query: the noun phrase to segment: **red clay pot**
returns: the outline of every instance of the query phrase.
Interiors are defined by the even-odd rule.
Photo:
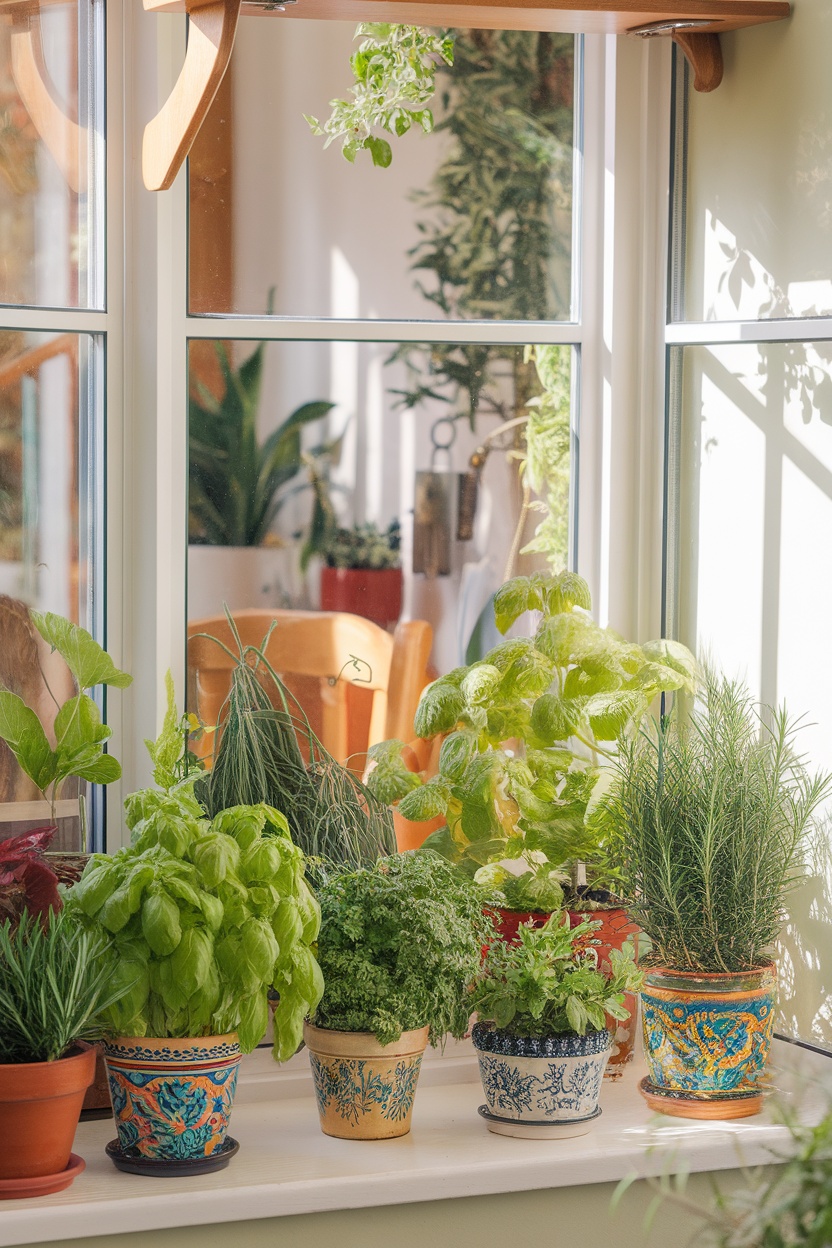
[[[518,942],[518,930],[521,925],[530,923],[535,928],[543,927],[551,916],[551,912],[519,912],[500,908],[496,908],[493,912],[495,916],[494,926],[500,938],[506,943],[514,944]]]
[[[60,1174],[68,1166],[74,1137],[86,1091],[94,1079],[96,1054],[92,1045],[80,1041],[69,1056],[51,1062],[0,1065],[0,1139],[6,1143],[0,1150],[0,1180],[21,1179]]]
[[[597,951],[599,970],[610,971],[609,952],[612,948],[621,950],[627,940],[634,940],[640,930],[622,907],[589,911],[567,911],[572,927],[585,920],[600,922],[601,926],[593,933],[593,943]],[[607,1017],[607,1025],[612,1037],[612,1047],[607,1067],[607,1077],[616,1078],[623,1074],[625,1065],[632,1060],[637,1030],[639,1000],[637,994],[625,993],[624,1005],[631,1011],[628,1020],[623,1022]]]
[[[345,612],[364,617],[385,628],[390,624],[398,622],[402,607],[402,568],[388,569],[348,569],[323,567],[321,571],[321,610]]]

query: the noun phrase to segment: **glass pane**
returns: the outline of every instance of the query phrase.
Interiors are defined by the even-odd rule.
[[[447,671],[497,642],[489,599],[508,574],[528,572],[550,560],[558,570],[566,566],[570,532],[570,347],[521,348],[401,347],[371,343],[271,342],[264,344],[191,343],[191,380],[188,613],[192,631],[214,628],[224,602],[232,609],[259,608],[269,621],[275,609],[344,611],[392,630],[399,620],[426,620],[432,631],[431,661],[437,672]],[[431,363],[433,384],[454,402],[416,396],[413,370]],[[528,501],[543,499],[545,510],[525,508],[521,471],[530,440],[534,464]],[[460,388],[441,383],[441,368],[464,370],[475,393],[472,407]],[[367,723],[362,744],[351,744],[350,755],[367,748]],[[400,528],[400,541],[387,542],[391,524]],[[412,737],[412,714],[401,730]],[[537,549],[517,555],[531,542]]]
[[[276,315],[361,318],[551,320],[571,317],[575,43],[573,36],[537,32],[457,31],[453,67],[439,70],[433,108],[437,125],[432,135],[415,128],[391,143],[394,158],[388,168],[374,167],[369,151],[360,151],[353,165],[343,158],[339,140],[325,150],[323,138],[314,136],[303,114],[328,118],[332,96],[347,96],[352,79],[349,58],[358,47],[353,23],[269,19],[240,22],[231,72],[191,156],[190,303],[192,312],[263,314],[271,300]]]
[[[25,333],[0,329],[0,685],[21,697],[37,713],[49,737],[53,730],[56,706],[72,694],[72,680],[62,660],[36,635],[27,608],[58,612],[100,636],[98,580],[102,574],[100,551],[103,504],[102,443],[97,427],[101,411],[93,396],[101,393],[102,345],[89,335]],[[49,807],[29,808],[26,803],[42,802],[42,795],[22,772],[6,746],[0,742],[0,839],[51,822]],[[52,848],[81,848],[78,781],[68,780],[60,792],[56,820],[59,831]]]
[[[13,7],[0,26],[0,303],[58,307],[103,308],[103,203],[104,149],[103,140],[104,0],[79,0],[73,3]]]
[[[832,589],[822,553],[832,548],[832,427],[829,416],[832,387],[832,343],[690,347],[684,351],[679,553],[681,638],[704,655],[711,655],[727,673],[744,676],[753,692],[768,704],[786,703],[791,715],[806,717],[800,741],[811,767],[828,770],[832,749],[832,668],[827,660]],[[782,1026],[790,1034],[832,1047],[832,1013],[828,989],[832,968],[832,866],[828,825],[810,855],[809,878],[794,896],[780,960]]]
[[[726,67],[725,89],[707,95],[689,92],[689,149],[686,218],[686,288],[682,318],[694,321],[823,315],[832,314],[832,148],[831,144],[832,90],[827,53],[832,37],[832,9],[827,0],[802,0],[787,23],[774,23],[724,36]]]

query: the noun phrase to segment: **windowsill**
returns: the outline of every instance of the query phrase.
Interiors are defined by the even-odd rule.
[[[767,1113],[736,1123],[696,1122],[650,1115],[636,1088],[642,1071],[635,1063],[619,1082],[603,1086],[601,1120],[589,1135],[564,1141],[524,1141],[490,1134],[476,1112],[482,1098],[473,1051],[464,1043],[426,1059],[415,1104],[412,1134],[387,1142],[346,1142],[325,1137],[320,1130],[305,1052],[279,1070],[264,1049],[245,1059],[230,1131],[243,1147],[227,1169],[201,1178],[163,1179],[132,1176],[117,1172],[102,1150],[115,1133],[111,1120],[80,1124],[74,1150],[86,1158],[87,1169],[66,1192],[38,1199],[4,1202],[0,1207],[0,1247],[191,1225],[233,1222],[287,1215],[616,1181],[629,1174],[655,1175],[667,1168],[669,1149],[691,1172],[723,1170],[768,1162],[787,1140],[787,1132]],[[795,1088],[795,1070],[810,1075],[831,1070],[827,1059],[781,1042],[774,1042],[778,1086]]]

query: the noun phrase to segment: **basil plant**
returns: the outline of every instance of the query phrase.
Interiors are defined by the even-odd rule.
[[[388,741],[373,748],[369,786],[382,801],[395,802],[404,818],[421,821],[443,816],[447,822],[425,842],[482,882],[502,889],[510,909],[556,910],[563,900],[562,884],[581,862],[587,865],[589,881],[597,887],[615,884],[606,858],[603,801],[611,780],[619,740],[636,732],[651,703],[659,694],[696,689],[697,663],[687,648],[669,639],[634,645],[592,620],[589,587],[576,573],[564,572],[554,576],[539,574],[509,580],[495,595],[496,624],[503,634],[528,612],[538,613],[534,635],[504,639],[481,660],[439,678],[424,691],[414,720],[415,735],[427,739],[443,737],[437,775],[425,781],[405,767],[402,742]],[[497,865],[508,860],[523,860],[519,877]]]

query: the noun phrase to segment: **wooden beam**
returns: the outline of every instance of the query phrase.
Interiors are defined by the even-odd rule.
[[[683,51],[690,65],[694,75],[694,89],[699,92],[711,92],[719,86],[723,78],[724,66],[719,34],[678,31],[672,35],[673,40]]]

